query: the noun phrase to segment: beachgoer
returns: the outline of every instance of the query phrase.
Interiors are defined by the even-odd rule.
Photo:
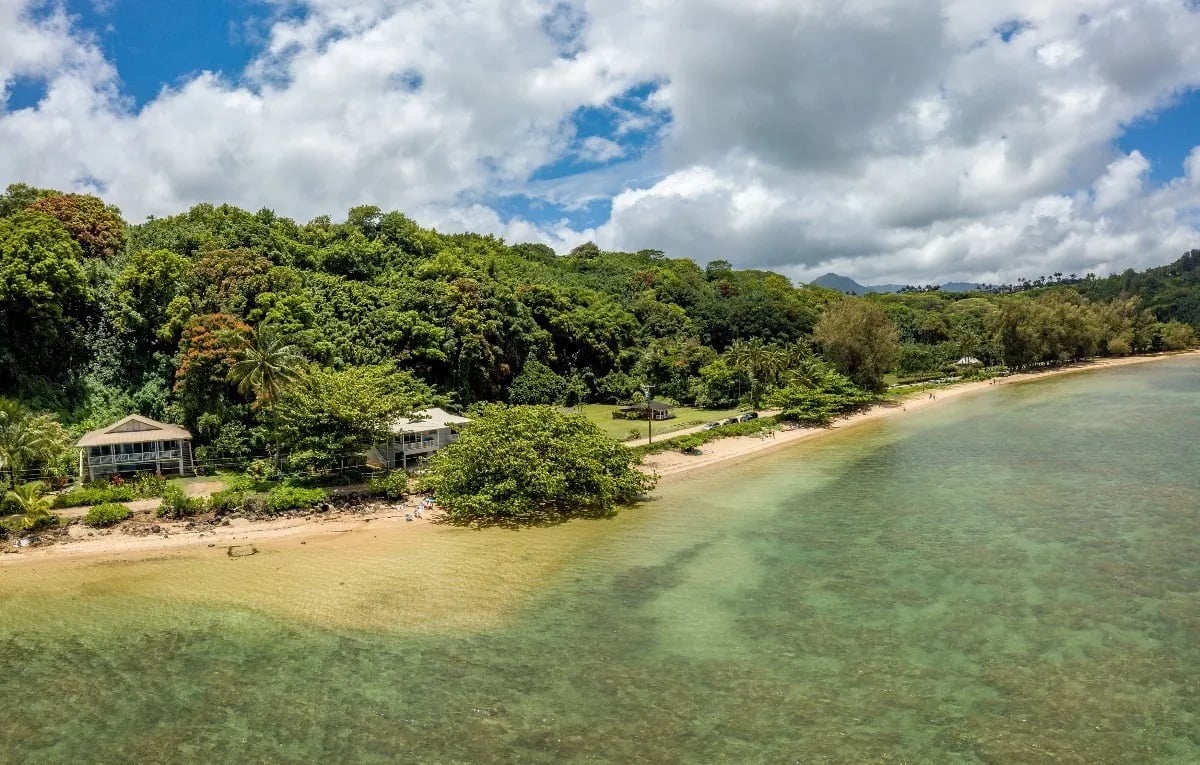
[[[406,522],[410,522],[413,521],[413,515],[411,514],[406,514],[405,517]]]

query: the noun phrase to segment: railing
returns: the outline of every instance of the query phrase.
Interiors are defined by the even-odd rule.
[[[155,452],[126,453],[111,455],[101,455],[87,458],[87,464],[93,466],[101,465],[122,464],[175,460],[179,459],[179,450],[178,449]]]
[[[402,447],[403,453],[408,453],[428,451],[432,449],[436,449],[438,445],[438,441],[435,437],[430,439],[424,439],[420,441],[403,443]]]

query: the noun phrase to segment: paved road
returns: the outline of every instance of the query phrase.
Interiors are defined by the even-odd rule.
[[[672,431],[661,436],[655,435],[654,438],[655,442],[673,439],[677,437],[699,432],[703,430],[705,424],[703,424],[683,429]],[[645,438],[635,440],[625,441],[621,443],[631,448],[647,445],[650,441]],[[759,417],[764,417],[773,416],[779,413],[779,410],[758,410]]]

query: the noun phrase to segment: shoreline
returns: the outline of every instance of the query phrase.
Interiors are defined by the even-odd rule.
[[[393,532],[428,537],[439,527],[433,512],[407,522],[404,517],[415,509],[419,500],[412,498],[401,503],[374,502],[365,510],[341,510],[267,520],[230,519],[228,525],[198,526],[190,522],[153,520],[140,526],[103,530],[75,524],[68,528],[67,539],[36,547],[17,550],[5,543],[5,552],[0,554],[0,571],[8,567],[46,565],[88,565],[217,555],[234,557],[260,544],[302,545],[321,542],[367,530]],[[701,455],[685,455],[677,451],[667,451],[645,457],[641,469],[658,473],[660,485],[682,481],[693,471],[736,462],[835,431],[891,417],[906,416],[961,396],[978,393],[1003,385],[1021,384],[1063,375],[1200,355],[1200,349],[1186,352],[1104,359],[997,378],[995,386],[988,381],[961,383],[935,390],[936,398],[925,397],[926,391],[915,392],[892,403],[878,404],[826,426],[777,431],[774,438],[744,436],[725,438],[705,444]],[[146,531],[151,526],[161,529],[157,534]],[[143,533],[128,533],[140,528]]]
[[[865,410],[837,420],[825,427],[801,427],[790,430],[777,431],[774,438],[761,439],[754,436],[740,436],[714,440],[703,445],[701,455],[685,455],[677,451],[666,451],[644,457],[642,467],[659,475],[659,486],[685,479],[689,473],[704,468],[736,462],[752,456],[776,450],[798,442],[810,440],[831,432],[893,417],[909,415],[961,396],[980,393],[997,387],[1033,382],[1059,376],[1180,358],[1200,356],[1199,350],[1099,359],[1057,367],[1018,373],[995,379],[995,385],[988,380],[952,384],[942,388],[932,389],[936,396],[932,399],[926,397],[927,390],[904,394],[895,402],[875,404]]]

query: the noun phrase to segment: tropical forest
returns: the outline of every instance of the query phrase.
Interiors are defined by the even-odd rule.
[[[263,210],[201,204],[173,216],[132,223],[102,198],[14,184],[0,199],[0,470],[13,491],[34,482],[64,486],[77,472],[69,445],[81,434],[133,413],[183,426],[193,434],[197,472],[243,472],[257,465],[283,475],[314,474],[341,465],[379,441],[396,417],[430,405],[520,419],[519,407],[542,407],[539,422],[590,404],[622,404],[651,398],[703,411],[772,408],[779,419],[819,424],[876,400],[892,387],[966,374],[985,375],[1087,359],[1183,349],[1194,345],[1200,321],[1200,250],[1146,272],[1028,279],[1011,288],[958,293],[923,287],[856,298],[767,271],[735,269],[724,259],[697,264],[684,253],[603,251],[589,242],[561,254],[542,244],[508,243],[490,235],[439,233],[397,212],[366,205],[350,209],[341,223],[326,215],[302,224]],[[630,498],[646,487],[634,481],[612,495]],[[23,507],[16,490],[8,511]]]

